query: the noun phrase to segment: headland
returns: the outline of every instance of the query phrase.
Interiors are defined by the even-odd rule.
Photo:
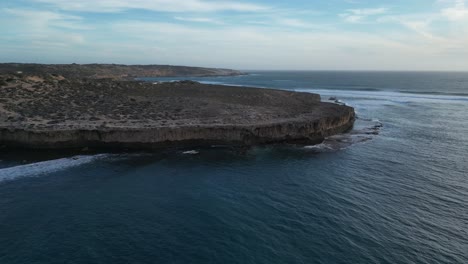
[[[355,113],[352,107],[322,102],[319,95],[278,90],[203,84],[191,81],[185,81],[165,83],[152,83],[129,80],[130,75],[120,72],[114,73],[110,70],[105,74],[91,74],[87,69],[85,74],[35,66],[34,71],[27,68],[15,68],[8,71],[0,70],[0,146],[11,148],[51,149],[80,148],[152,149],[163,147],[209,146],[214,145],[245,146],[273,143],[298,143],[313,144],[320,143],[325,137],[348,131],[354,125]],[[133,68],[131,76],[144,77],[148,75]],[[226,74],[233,74],[237,71],[221,70]],[[121,66],[128,69],[133,66]]]

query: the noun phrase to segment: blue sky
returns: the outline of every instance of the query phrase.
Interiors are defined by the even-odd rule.
[[[300,0],[296,1],[262,0],[248,1],[174,0],[1,0],[0,5],[0,62],[79,63],[169,64],[248,69],[337,70],[468,70],[468,0],[407,0],[381,1],[359,0]]]

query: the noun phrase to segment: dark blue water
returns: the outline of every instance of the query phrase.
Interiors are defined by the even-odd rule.
[[[352,134],[331,138],[316,147],[284,146],[257,147],[245,152],[224,149],[197,149],[198,155],[183,154],[184,150],[155,153],[105,154],[78,156],[68,153],[0,153],[0,264],[21,263],[468,263],[468,73],[264,72],[256,72],[248,76],[219,78],[194,78],[200,81],[276,88],[320,93],[325,100],[333,96],[356,108],[359,118]],[[378,135],[368,134],[380,122],[383,126]]]

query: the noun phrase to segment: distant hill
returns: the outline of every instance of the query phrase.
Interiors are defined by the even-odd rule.
[[[138,77],[164,77],[187,76],[194,76],[198,77],[207,76],[229,76],[242,75],[243,73],[239,71],[227,69],[176,66],[164,65],[130,65],[108,64],[34,64],[12,63],[2,63],[0,66],[0,74],[15,74],[20,72],[26,75],[48,75],[50,74],[72,79],[81,78],[104,79],[102,78],[121,79],[132,79]]]

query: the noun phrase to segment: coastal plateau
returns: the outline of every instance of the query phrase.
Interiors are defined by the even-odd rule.
[[[109,69],[92,72],[85,67],[84,72],[66,70],[57,65],[40,67],[36,65],[32,69],[27,67],[12,67],[0,66],[0,81],[0,146],[7,148],[37,148],[44,149],[89,148],[148,149],[164,147],[177,147],[223,145],[246,146],[273,143],[300,143],[313,144],[320,143],[325,137],[348,131],[353,125],[356,116],[352,107],[322,102],[319,95],[268,89],[203,84],[191,81],[186,81],[163,83],[153,83],[129,80],[128,76],[164,76],[173,74],[139,71],[140,66],[118,66],[124,69],[131,69],[128,74],[123,70],[116,73]],[[219,70],[221,74],[242,74],[232,70]],[[65,68],[79,66],[66,64]],[[215,72],[217,69],[207,70]]]

